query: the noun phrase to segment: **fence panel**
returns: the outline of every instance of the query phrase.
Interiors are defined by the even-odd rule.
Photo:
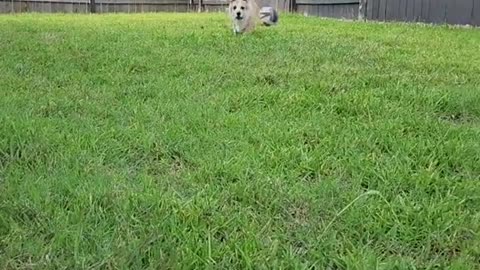
[[[307,16],[317,16],[338,18],[351,19],[356,19],[358,16],[359,4],[359,0],[296,0],[296,11],[303,14]]]
[[[433,23],[441,23],[445,22],[446,18],[446,16],[447,4],[449,0],[434,0],[438,2],[438,3],[432,5],[432,2],[431,4],[431,8],[430,12],[429,21]]]
[[[474,1],[480,1],[478,0],[456,0],[454,1],[449,1],[447,10],[446,15],[447,13],[446,19],[448,23],[453,24],[470,24],[472,21],[472,11],[474,7]],[[468,14],[471,16],[466,16],[466,14]]]
[[[373,1],[374,9],[373,19],[378,18],[382,18],[382,20],[385,20],[387,17],[387,12],[389,12],[387,8],[392,0],[382,0],[374,2]]]
[[[472,25],[476,25],[480,26],[480,1],[476,0],[478,1],[474,1],[474,6],[472,12]]]
[[[93,1],[94,6],[90,6],[91,0],[7,0],[9,1],[0,0],[0,13],[19,12],[38,12],[53,13],[57,12],[76,13],[81,13],[96,12],[100,13],[113,12],[131,13],[136,12],[152,12],[167,11],[185,12],[189,10],[190,6],[190,0],[97,0]]]
[[[468,24],[480,26],[480,0],[367,0],[367,14],[366,18],[371,20],[388,21],[415,21],[442,24],[440,23],[459,24],[463,25]]]

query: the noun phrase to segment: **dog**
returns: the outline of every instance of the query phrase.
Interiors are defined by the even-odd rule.
[[[270,26],[278,23],[278,14],[276,10],[270,7],[263,7],[261,10],[255,0],[230,0],[228,10],[233,26],[233,33],[238,34],[252,32],[255,28],[258,21],[261,20],[265,26]]]
[[[236,34],[252,32],[255,28],[258,18],[259,9],[257,4],[255,0],[232,0],[229,4],[229,13],[232,21],[233,27],[233,32]]]

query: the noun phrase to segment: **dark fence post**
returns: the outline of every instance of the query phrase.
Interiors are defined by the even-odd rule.
[[[92,13],[96,13],[96,5],[95,0],[90,0],[90,12]]]
[[[290,0],[289,3],[289,12],[296,12],[297,10],[296,0]]]
[[[194,10],[195,2],[194,0],[189,0],[189,4],[188,9],[189,11],[193,11]]]

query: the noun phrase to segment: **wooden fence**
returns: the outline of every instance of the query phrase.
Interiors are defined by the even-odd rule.
[[[170,11],[182,12],[189,11],[223,11],[227,6],[228,0],[0,0],[0,13],[37,12],[77,12],[81,13],[90,12],[147,12]],[[261,6],[270,6],[274,7],[281,12],[297,12],[311,16],[321,16],[343,18],[354,19],[358,17],[358,4],[359,0],[259,0]]]
[[[465,24],[480,26],[480,0],[258,0],[262,6],[267,5],[272,6],[283,12],[297,12],[309,16],[317,16],[350,19],[362,19],[380,21],[394,21],[440,23]],[[149,12],[170,11],[175,12],[200,11],[224,11],[227,6],[227,0],[0,0],[0,13],[21,12],[76,12],[80,13],[95,12]]]
[[[7,0],[9,1],[0,0],[0,13],[38,12],[55,13],[55,12],[76,13],[85,13],[94,12],[98,13],[113,12],[127,12],[131,13],[142,12],[150,12],[171,11],[184,12],[193,7],[189,0],[111,0]]]
[[[296,0],[294,5],[295,11],[309,16],[331,17],[335,18],[354,19],[358,17],[359,5],[359,0]]]
[[[40,12],[45,12],[49,13],[62,12],[86,13],[124,12],[132,13],[141,12],[177,12],[198,11],[199,9],[203,11],[223,11],[227,6],[227,0],[0,0],[0,13]],[[278,10],[284,12],[291,10],[291,0],[260,0],[261,4],[275,7]]]

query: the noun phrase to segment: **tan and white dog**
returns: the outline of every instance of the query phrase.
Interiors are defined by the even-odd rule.
[[[256,0],[231,0],[229,4],[228,11],[233,24],[233,30],[235,34],[250,32],[254,30],[259,18],[259,9]]]
[[[272,26],[278,24],[278,12],[272,7],[263,7],[260,9],[257,3],[257,0],[229,0],[230,2],[228,6],[228,13],[232,22],[233,26],[233,32],[236,34],[246,33],[254,30],[257,23],[261,21],[265,26]]]
[[[228,12],[233,25],[233,30],[235,34],[245,33],[253,31],[255,29],[257,22],[262,22],[266,26],[272,26],[277,24],[279,17],[277,11],[272,7],[262,7],[260,10],[256,0],[229,0]]]

